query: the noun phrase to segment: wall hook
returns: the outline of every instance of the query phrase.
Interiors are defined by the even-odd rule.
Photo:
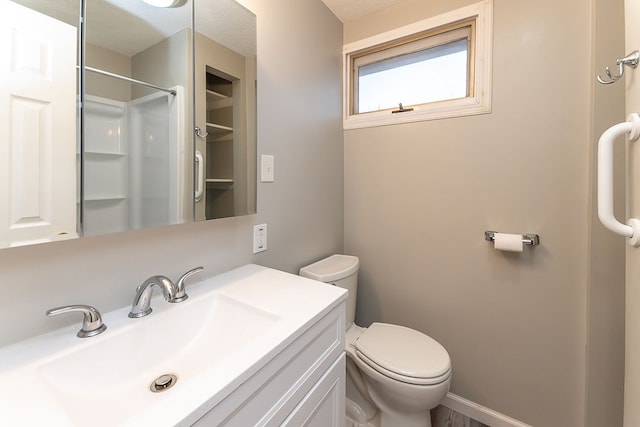
[[[624,73],[624,67],[628,66],[633,69],[637,68],[640,58],[640,51],[636,50],[631,53],[623,58],[615,60],[618,67],[618,75],[613,75],[608,67],[605,68],[605,72],[609,79],[610,80],[604,80],[599,74],[597,77],[597,81],[602,84],[610,84],[614,83],[618,80],[623,77]]]

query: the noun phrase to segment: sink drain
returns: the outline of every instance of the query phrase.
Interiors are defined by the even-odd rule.
[[[177,376],[173,374],[165,374],[160,376],[153,381],[150,386],[150,390],[153,392],[162,392],[167,390],[173,386],[177,381]]]

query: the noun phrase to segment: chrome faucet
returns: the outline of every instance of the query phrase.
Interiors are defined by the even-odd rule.
[[[83,338],[94,336],[99,334],[106,330],[106,326],[102,321],[101,315],[97,309],[88,305],[71,305],[69,306],[64,306],[50,309],[46,313],[47,316],[52,316],[72,312],[82,312],[84,316],[82,328],[77,334],[78,337]]]
[[[170,301],[174,299],[176,294],[176,286],[169,278],[160,275],[156,275],[149,278],[141,285],[137,287],[136,292],[130,313],[129,312],[128,317],[133,318],[143,317],[151,313],[150,301],[152,296],[154,285],[160,287],[163,293],[165,300]]]
[[[154,285],[160,287],[162,290],[165,300],[171,303],[178,303],[186,300],[188,296],[185,291],[185,280],[194,273],[201,271],[204,268],[200,266],[190,270],[181,276],[175,285],[168,277],[160,275],[155,275],[149,278],[141,285],[137,287],[135,297],[128,317],[133,318],[143,317],[151,313],[152,309],[150,305]]]
[[[187,300],[188,296],[185,291],[185,280],[190,276],[204,269],[201,265],[188,271],[180,277],[176,284],[176,293],[173,299],[168,302],[174,303],[178,303]]]

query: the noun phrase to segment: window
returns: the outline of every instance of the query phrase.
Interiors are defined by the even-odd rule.
[[[487,0],[446,14],[345,46],[344,52],[345,72],[345,129],[382,125],[490,112],[490,15],[491,1]]]
[[[436,34],[426,34],[413,41],[399,40],[397,45],[391,47],[379,46],[351,56],[351,73],[353,73],[352,114],[358,114],[387,109],[398,108],[400,103],[406,106],[459,98],[463,98],[469,95],[469,48],[473,22],[469,22],[458,28],[449,30],[445,29]]]

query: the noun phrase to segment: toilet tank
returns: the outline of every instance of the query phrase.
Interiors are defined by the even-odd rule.
[[[333,255],[304,267],[300,269],[299,275],[303,277],[309,278],[323,282],[330,283],[342,288],[347,289],[349,293],[346,304],[345,331],[354,323],[357,294],[357,281],[359,265],[359,258],[355,256],[343,255]]]

